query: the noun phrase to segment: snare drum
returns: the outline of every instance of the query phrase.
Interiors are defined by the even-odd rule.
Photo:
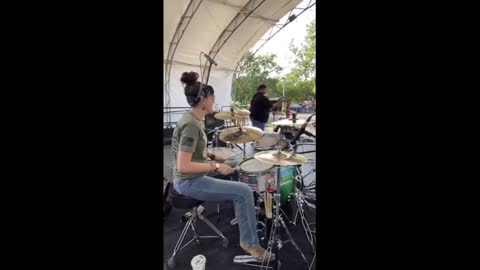
[[[267,163],[261,162],[253,158],[249,158],[239,163],[238,167],[239,177],[239,181],[246,183],[250,186],[253,191],[260,192],[265,192],[267,183],[274,188],[275,186],[275,176],[274,165],[272,165]]]
[[[269,150],[273,149],[276,144],[280,141],[280,135],[276,133],[264,133],[262,137],[261,137],[255,141],[255,149],[261,151]]]
[[[259,161],[253,158],[242,161],[238,165],[239,181],[248,184],[253,191],[260,193],[266,191],[267,183],[275,192],[277,188],[276,179],[276,172],[277,168],[270,164]],[[286,203],[289,195],[294,192],[295,177],[297,173],[295,166],[282,166],[280,169],[281,179],[280,196],[281,194],[280,200],[282,205]]]

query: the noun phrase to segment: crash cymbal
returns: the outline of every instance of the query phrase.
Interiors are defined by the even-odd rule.
[[[241,143],[252,142],[256,140],[261,137],[262,137],[263,133],[259,128],[253,127],[233,127],[223,130],[220,134],[219,139],[225,142],[230,143]]]
[[[307,158],[306,157],[302,155],[296,154],[291,155],[291,153],[283,151],[273,150],[271,151],[267,151],[259,152],[254,155],[254,158],[262,162],[274,165],[283,166],[290,166],[299,165],[303,164],[307,162]]]
[[[275,125],[284,126],[300,126],[306,122],[306,120],[304,119],[296,119],[296,121],[294,124],[293,121],[290,119],[283,119],[270,123],[275,126]]]
[[[240,119],[243,117],[237,113],[227,112],[219,112],[214,115],[215,118],[222,120],[229,120]]]

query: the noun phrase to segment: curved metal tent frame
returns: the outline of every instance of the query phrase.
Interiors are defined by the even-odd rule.
[[[206,68],[201,69],[201,60],[207,66],[206,58],[200,58],[200,52],[205,52],[217,62],[218,66],[212,67],[209,83],[214,86],[218,106],[230,105],[232,83],[238,64],[243,57],[262,37],[268,30],[275,26],[277,22],[289,12],[295,9],[302,0],[165,0],[164,5],[164,12],[165,16],[164,25],[164,108],[177,107],[188,107],[183,92],[183,87],[179,80],[181,72],[193,70],[205,76]],[[172,122],[171,115],[167,113],[167,122]]]

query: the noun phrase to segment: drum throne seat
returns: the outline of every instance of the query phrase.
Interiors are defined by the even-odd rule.
[[[171,268],[175,268],[175,257],[179,251],[194,241],[198,244],[200,243],[200,238],[222,238],[222,245],[224,248],[228,247],[228,239],[207,219],[201,214],[198,214],[197,207],[201,205],[204,201],[197,200],[190,197],[185,196],[175,191],[173,187],[170,186],[168,198],[169,203],[175,208],[180,209],[193,209],[189,212],[190,216],[187,221],[185,226],[176,244],[172,255],[169,259],[167,265]],[[196,223],[198,219],[199,219],[209,226],[217,235],[215,236],[200,236],[198,233],[198,228],[196,227]],[[188,242],[185,245],[181,246],[190,227],[193,232],[193,238]]]

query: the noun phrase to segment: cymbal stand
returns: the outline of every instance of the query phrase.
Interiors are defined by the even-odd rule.
[[[274,195],[275,205],[275,217],[273,222],[267,247],[267,251],[273,252],[274,243],[277,242],[277,251],[282,248],[282,245],[287,242],[290,241],[293,245],[299,252],[306,264],[308,269],[308,262],[304,255],[298,246],[293,239],[280,213],[280,207],[281,205],[280,200],[281,194],[280,196],[281,176],[281,166],[275,164],[276,170],[276,179],[277,187]],[[282,242],[279,237],[277,228],[280,228],[280,224],[288,236],[288,240]],[[266,267],[268,267],[269,258],[265,258],[262,262],[262,268],[267,261]],[[279,156],[281,153],[280,146],[276,146]],[[276,264],[278,267],[278,256],[276,256]]]
[[[219,134],[220,128],[223,128],[224,126],[223,124],[222,126],[216,127],[210,132],[209,133],[213,132],[214,133],[213,136],[214,136],[213,141],[215,142],[215,146],[213,147],[218,147],[219,143],[218,141],[219,139]]]
[[[246,157],[246,143],[243,143],[243,158],[245,161]]]
[[[294,192],[291,197],[295,202],[294,206],[295,210],[293,221],[288,221],[295,226],[297,225],[297,220],[299,216],[305,233],[308,241],[311,245],[314,252],[315,252],[315,239],[308,222],[305,217],[305,213],[303,207],[304,203],[306,205],[305,196],[303,193],[304,181],[304,177],[300,168],[300,166],[296,167],[297,172],[297,176],[295,176],[294,181],[299,183],[301,185],[301,189],[297,188],[297,183],[294,183]],[[297,145],[293,146],[293,150],[297,153]]]
[[[311,245],[312,249],[315,253],[315,238],[311,230],[308,222],[306,218],[305,217],[303,206],[306,202],[305,201],[304,194],[300,191],[298,191],[295,186],[295,192],[292,197],[295,202],[295,209],[296,207],[295,215],[293,219],[293,223],[291,220],[290,223],[291,223],[295,226],[297,225],[297,221],[298,217],[300,217],[301,223],[308,241]]]

